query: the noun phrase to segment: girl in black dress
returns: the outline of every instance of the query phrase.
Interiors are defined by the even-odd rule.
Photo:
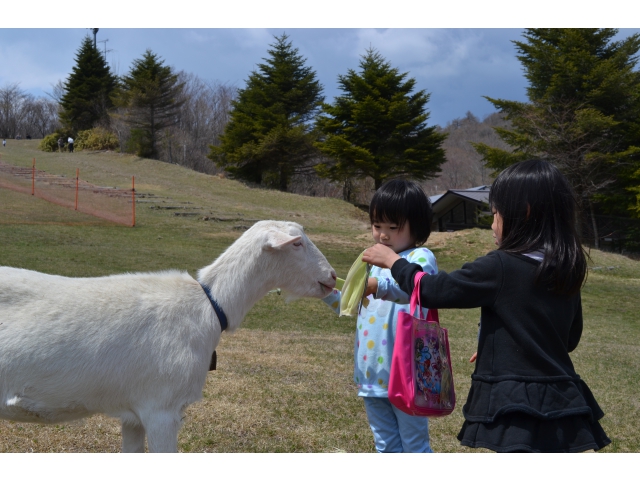
[[[494,215],[493,230],[497,249],[449,274],[442,272],[421,277],[420,288],[422,306],[429,308],[481,308],[481,321],[476,364],[467,401],[463,408],[465,420],[458,437],[463,446],[487,448],[499,452],[575,452],[601,449],[611,442],[598,422],[604,415],[588,387],[575,371],[569,354],[579,343],[583,325],[580,289],[586,277],[587,261],[575,228],[577,218],[575,198],[568,182],[557,168],[545,161],[529,160],[510,166],[497,177],[491,189],[489,201]],[[414,289],[413,276],[421,268],[404,260],[383,245],[378,244],[365,251],[363,261],[389,269],[402,289],[409,293]]]

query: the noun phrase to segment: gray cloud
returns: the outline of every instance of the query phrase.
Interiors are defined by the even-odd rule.
[[[358,70],[359,58],[371,47],[377,50],[395,67],[417,80],[417,88],[424,89],[432,95],[428,107],[431,112],[430,123],[441,125],[470,111],[481,117],[493,112],[493,107],[482,96],[519,100],[525,100],[526,83],[511,40],[521,39],[521,29],[444,29],[426,28],[372,29],[333,29],[307,28],[275,29],[217,28],[213,29],[103,28],[98,33],[98,42],[106,39],[107,59],[117,74],[125,74],[134,60],[150,49],[175,68],[194,74],[205,80],[214,80],[242,87],[248,76],[265,57],[273,36],[286,32],[293,43],[317,74],[324,87],[327,101],[340,94],[336,78],[350,69]],[[37,96],[51,90],[52,84],[67,77],[75,63],[75,55],[82,39],[91,30],[81,29],[0,29],[0,86],[10,83],[19,83],[22,88]],[[640,30],[624,29],[618,35],[622,38]],[[97,45],[103,51],[105,42]]]

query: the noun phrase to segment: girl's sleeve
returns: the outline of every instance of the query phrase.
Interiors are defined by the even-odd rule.
[[[341,291],[334,288],[330,294],[321,300],[328,305],[335,313],[340,314],[340,309]]]
[[[420,284],[420,297],[423,308],[473,308],[493,305],[500,291],[503,280],[503,274],[502,263],[497,253],[491,251],[488,255],[479,258],[472,262],[464,264],[462,268],[451,273],[440,272],[434,275],[427,275],[422,278]],[[411,263],[401,258],[395,262],[391,269],[392,274],[402,289],[406,291],[412,291],[414,274],[422,269],[419,265]]]
[[[408,294],[398,283],[394,278],[386,277],[375,277],[378,281],[378,289],[375,298],[402,304],[408,304],[410,300],[410,289]],[[438,270],[436,260],[432,252],[426,248],[417,248],[409,255],[407,262],[420,268],[431,275],[437,274]]]

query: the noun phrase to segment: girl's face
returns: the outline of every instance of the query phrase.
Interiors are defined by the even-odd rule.
[[[372,235],[375,242],[380,243],[392,249],[395,253],[399,253],[410,248],[415,247],[415,240],[411,235],[408,222],[405,222],[402,228],[399,228],[397,224],[385,222],[374,222],[372,225]]]
[[[493,236],[495,240],[495,245],[500,246],[502,239],[503,220],[501,215],[494,209],[493,210],[494,219],[491,227],[493,231]]]

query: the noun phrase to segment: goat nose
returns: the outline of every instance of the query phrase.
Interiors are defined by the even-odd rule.
[[[333,272],[332,270],[331,275],[332,279],[335,280],[337,279],[337,276],[334,270]]]

